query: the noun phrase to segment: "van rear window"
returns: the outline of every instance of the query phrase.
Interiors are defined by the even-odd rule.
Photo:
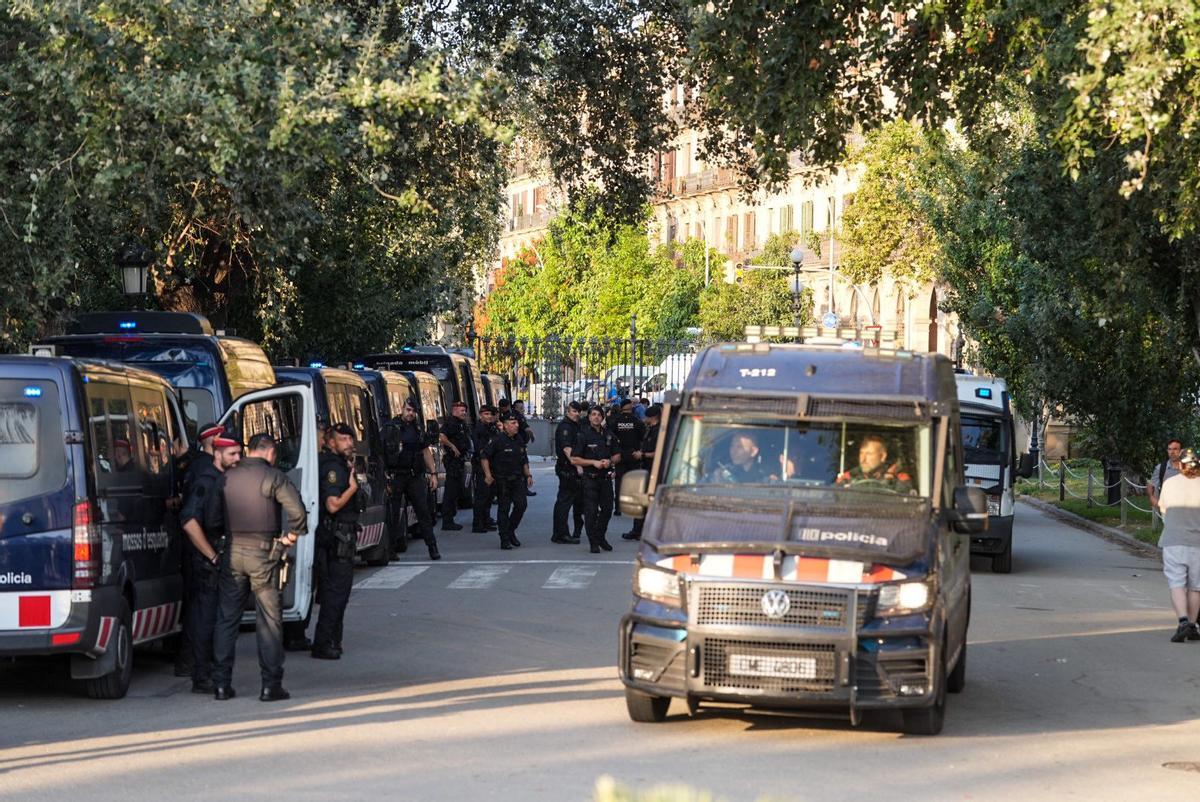
[[[65,444],[59,410],[58,385],[50,381],[0,380],[0,504],[47,494],[60,489],[66,482]]]

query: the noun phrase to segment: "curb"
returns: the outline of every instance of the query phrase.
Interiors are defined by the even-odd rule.
[[[1060,508],[1046,501],[1022,495],[1019,500],[1045,513],[1051,517],[1089,532],[1102,538],[1120,544],[1149,557],[1161,559],[1161,548],[1144,542],[1118,529],[1101,524]]]

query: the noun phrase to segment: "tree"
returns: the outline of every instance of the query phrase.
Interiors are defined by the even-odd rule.
[[[806,289],[800,303],[801,317],[797,322],[795,302],[788,283],[789,274],[783,271],[745,269],[738,283],[714,282],[701,294],[699,314],[701,328],[707,337],[723,341],[739,341],[745,339],[745,327],[751,325],[785,326],[808,322],[811,303],[811,291]],[[760,253],[750,260],[751,264],[770,265],[790,265],[790,252],[799,240],[798,232],[790,231],[769,237]]]

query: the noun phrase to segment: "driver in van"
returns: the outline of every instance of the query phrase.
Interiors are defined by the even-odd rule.
[[[868,434],[861,438],[859,446],[859,465],[839,475],[836,480],[837,485],[852,486],[868,483],[881,484],[901,494],[912,494],[914,490],[911,476],[899,468],[899,463],[888,463],[888,452],[885,438],[876,434]]]
[[[709,475],[707,481],[711,483],[763,483],[769,480],[767,471],[763,469],[759,461],[760,449],[755,434],[747,430],[738,430],[733,433],[729,440],[728,451],[728,461],[718,461],[716,468]]]

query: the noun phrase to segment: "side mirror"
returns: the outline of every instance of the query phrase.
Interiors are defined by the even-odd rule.
[[[1017,468],[1014,474],[1018,477],[1027,479],[1032,477],[1035,469],[1035,454],[1028,452],[1020,456]]]
[[[641,518],[645,516],[649,503],[648,487],[649,483],[649,471],[642,469],[629,471],[622,478],[619,494],[619,506],[622,514],[634,518]]]
[[[988,525],[987,496],[981,488],[972,486],[960,486],[954,490],[954,519],[956,531],[963,534],[972,534],[987,531]]]

